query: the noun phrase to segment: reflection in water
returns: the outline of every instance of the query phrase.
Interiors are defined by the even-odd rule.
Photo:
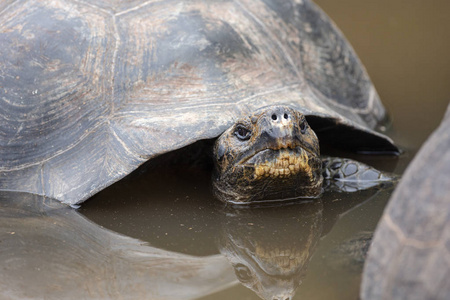
[[[121,235],[106,229],[88,220],[75,210],[54,201],[37,196],[23,193],[6,193],[0,193],[0,298],[5,299],[44,298],[49,299],[85,298],[93,299],[194,299],[218,291],[232,284],[235,280],[233,273],[226,259],[219,255],[212,255],[203,258],[154,248],[141,241]]]
[[[242,209],[226,212],[223,221],[223,237],[220,243],[221,253],[225,255],[232,265],[239,280],[242,284],[251,289],[264,299],[290,299],[294,294],[306,272],[311,257],[322,233],[323,207],[322,201],[312,201],[312,202],[289,206],[247,209]]]
[[[264,299],[291,299],[305,276],[311,259],[321,238],[330,231],[339,216],[350,210],[378,191],[372,190],[359,193],[357,196],[350,194],[342,196],[346,200],[333,201],[329,194],[320,199],[290,205],[254,208],[225,209],[222,218],[222,229],[223,233],[219,245],[221,253],[230,261],[240,282]],[[361,268],[362,264],[358,264],[360,259],[364,257],[367,251],[371,233],[365,233],[360,241],[358,236],[355,241],[344,244],[338,249],[344,252],[348,248],[350,257],[354,254],[359,257],[344,259],[351,264],[357,262],[357,266],[347,266],[351,268]]]
[[[84,217],[77,211],[54,201],[30,194],[5,192],[0,194],[0,298],[16,299],[29,298],[102,298],[195,299],[215,292],[235,284],[236,279],[265,299],[290,299],[306,274],[309,262],[321,237],[330,231],[338,217],[377,191],[373,190],[345,200],[332,201],[325,196],[320,200],[269,207],[265,206],[242,209],[216,207],[204,213],[219,213],[221,220],[216,235],[221,237],[218,245],[223,256],[215,254],[201,257],[152,247],[145,242],[108,230]],[[158,209],[165,205],[160,202]]]
[[[141,176],[131,177],[105,190],[77,211],[59,203],[30,194],[6,192],[0,194],[0,298],[21,299],[29,297],[54,299],[67,298],[182,299],[194,299],[206,296],[240,282],[264,299],[290,299],[304,279],[312,258],[319,246],[319,242],[333,227],[339,217],[379,192],[376,188],[350,193],[324,193],[321,198],[308,202],[245,208],[224,207],[206,188],[196,189],[196,185],[205,186],[211,175],[202,176],[184,169],[182,178],[172,175],[170,182],[161,173],[159,168]],[[361,253],[358,244],[351,244],[354,249],[351,253]],[[354,259],[346,259],[344,250],[344,264],[353,264]],[[190,188],[189,197],[182,198]],[[217,299],[215,293],[210,299]]]

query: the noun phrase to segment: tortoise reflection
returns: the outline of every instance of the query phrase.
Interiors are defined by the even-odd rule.
[[[135,299],[196,299],[232,286],[239,281],[265,299],[288,299],[292,297],[305,275],[311,258],[316,250],[319,239],[330,231],[338,217],[377,193],[375,189],[353,193],[339,193],[339,201],[334,201],[336,194],[326,194],[310,202],[268,207],[252,207],[237,209],[215,205],[201,205],[202,202],[191,201],[184,206],[176,201],[150,201],[143,191],[135,192],[126,214],[120,214],[118,219],[114,213],[118,206],[123,208],[122,195],[114,190],[104,195],[116,204],[99,200],[102,209],[99,214],[115,222],[105,223],[91,221],[79,212],[50,199],[23,193],[0,193],[0,267],[4,272],[0,272],[0,298],[58,298],[114,298],[127,297]],[[134,217],[134,226],[138,226],[141,219],[149,227],[153,221],[171,236],[179,232],[197,248],[204,247],[209,240],[214,252],[203,254],[186,251],[187,243],[171,246],[170,240],[159,239],[156,233],[147,239],[126,232],[120,224],[126,222],[129,213]],[[202,230],[212,237],[220,236],[219,249],[222,255],[218,254],[213,239],[199,238]],[[185,224],[196,229],[180,231],[178,224]],[[197,207],[202,208],[186,211],[186,207]],[[143,209],[145,202],[153,210]],[[145,218],[137,218],[139,211]],[[177,219],[171,219],[169,215],[176,215]]]
[[[231,263],[240,282],[257,293],[262,299],[290,299],[294,294],[306,272],[311,257],[316,247],[322,232],[323,206],[322,201],[312,201],[312,202],[280,207],[241,209],[227,212],[224,220],[223,233],[220,245],[220,251]]]
[[[247,208],[237,208],[229,207],[224,210],[222,216],[222,233],[219,244],[220,252],[226,257],[233,267],[237,278],[245,286],[252,290],[263,299],[291,299],[307,273],[308,265],[318,245],[319,239],[329,232],[341,214],[351,209],[362,202],[355,197],[346,197],[345,201],[333,201],[325,197],[300,203],[277,206],[266,206]]]
[[[205,257],[194,256],[152,247],[143,241],[111,231],[89,220],[77,211],[57,201],[31,194],[11,192],[0,192],[0,276],[0,299],[166,299],[196,299],[225,288],[236,281],[227,260],[220,255],[212,255]]]

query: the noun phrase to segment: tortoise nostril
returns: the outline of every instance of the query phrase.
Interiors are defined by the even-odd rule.
[[[277,118],[276,114],[274,114],[271,116],[272,120],[275,120],[273,121],[277,120]]]
[[[288,119],[288,114],[286,112],[284,115],[285,120],[286,119]]]

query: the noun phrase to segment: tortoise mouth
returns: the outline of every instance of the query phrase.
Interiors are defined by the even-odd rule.
[[[231,168],[227,169],[229,178],[233,178],[234,181],[230,181],[216,180],[214,184],[216,196],[222,201],[238,205],[243,204],[258,204],[292,200],[299,197],[306,198],[315,198],[320,195],[323,179],[321,175],[321,160],[319,155],[301,146],[292,148],[288,147],[284,147],[276,149],[266,147],[247,155]]]
[[[257,261],[260,268],[264,270],[268,274],[291,275],[296,272],[298,268],[304,266],[308,259],[308,251],[303,251],[295,247],[291,248],[269,247],[256,245],[255,251],[251,255],[255,261]]]
[[[274,178],[287,178],[302,172],[310,175],[313,172],[310,159],[318,156],[300,147],[295,148],[269,149],[262,150],[249,157],[241,163],[243,166],[252,167],[254,168],[254,179],[259,179],[267,177]]]

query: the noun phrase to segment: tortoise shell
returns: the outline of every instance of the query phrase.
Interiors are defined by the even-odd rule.
[[[177,0],[147,1],[34,1],[25,1],[5,1],[0,6],[0,190],[25,191],[54,198],[70,204],[78,203],[128,174],[150,158],[200,140],[217,137],[241,115],[270,104],[288,104],[304,113],[320,138],[358,150],[396,150],[391,140],[373,130],[385,116],[385,111],[367,74],[351,47],[327,16],[309,0],[219,1],[181,1]]]
[[[448,129],[450,125],[450,104],[441,125],[435,130],[422,147],[406,170],[399,185],[390,199],[376,230],[373,241],[365,265],[361,290],[361,299],[450,299],[450,261],[449,257],[450,245],[450,211],[449,206],[450,184],[450,137]]]

